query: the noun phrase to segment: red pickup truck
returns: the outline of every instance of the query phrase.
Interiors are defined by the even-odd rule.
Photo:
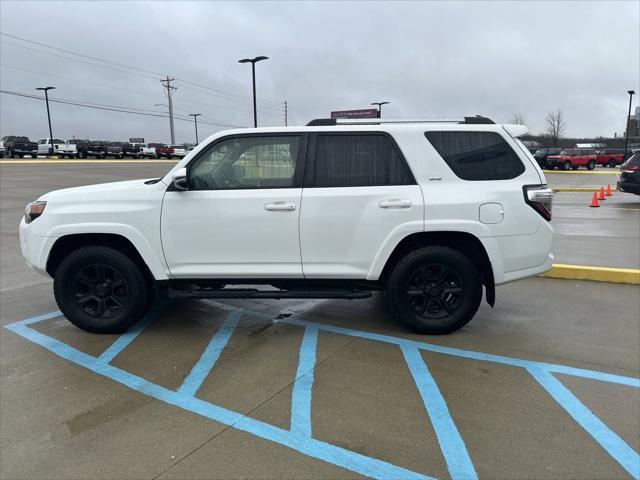
[[[575,170],[582,166],[589,170],[593,170],[597,163],[597,154],[595,149],[566,149],[561,151],[559,155],[552,155],[547,157],[547,167],[550,169],[557,167],[563,170],[569,170],[570,168]]]
[[[162,144],[151,143],[147,145],[150,147],[154,147],[156,151],[156,158],[160,158],[164,157],[170,159],[172,159],[174,155],[174,151],[173,147]]]
[[[608,149],[599,150],[597,153],[597,158],[596,160],[599,165],[605,166],[613,168],[624,163],[624,156],[625,150],[617,148],[606,148]]]

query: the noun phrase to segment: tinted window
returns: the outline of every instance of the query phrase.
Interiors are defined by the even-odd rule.
[[[281,137],[244,137],[225,140],[215,144],[203,153],[190,168],[189,180],[191,190],[227,189],[282,188],[294,186],[294,176],[299,150],[300,136],[283,136]]]
[[[524,172],[525,168],[518,156],[499,134],[491,132],[437,131],[432,131],[424,133],[428,140],[456,175],[461,179],[478,181],[485,180],[499,180],[515,178]]]
[[[392,185],[407,185],[415,183],[407,166],[391,139],[385,135],[373,134],[351,134],[349,135],[318,135],[316,151],[314,185],[320,187],[346,187]]]

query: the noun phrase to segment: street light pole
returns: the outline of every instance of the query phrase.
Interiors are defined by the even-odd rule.
[[[197,120],[197,116],[203,115],[199,113],[192,113],[187,115],[195,117],[194,118],[195,131],[196,141],[196,145],[200,144],[199,143],[198,137]]]
[[[384,101],[382,102],[374,102],[370,104],[373,105],[377,105],[378,107],[378,109],[377,118],[381,118],[382,105],[389,104],[389,102],[388,101]]]
[[[46,104],[48,123],[50,136],[49,141],[50,146],[49,149],[49,154],[53,154],[53,142],[52,127],[51,122],[49,105],[48,98],[48,91],[56,88],[49,86],[45,87],[39,87],[35,89],[44,91]]]
[[[257,127],[257,115],[256,96],[256,92],[255,69],[255,63],[263,60],[267,60],[269,57],[263,56],[259,56],[254,58],[245,58],[238,61],[240,63],[251,63],[252,67],[252,76],[253,98],[253,109],[254,123],[254,127]]]
[[[626,129],[625,142],[625,148],[624,159],[625,161],[627,157],[628,145],[629,129],[631,112],[632,102],[632,98],[636,91],[632,90],[628,90],[629,97],[629,101],[628,114],[626,118],[626,126],[625,131]]]

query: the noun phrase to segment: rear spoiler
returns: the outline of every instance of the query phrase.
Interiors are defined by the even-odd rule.
[[[527,126],[523,125],[512,124],[502,125],[502,126],[508,134],[514,138],[520,137],[528,134],[529,132]]]

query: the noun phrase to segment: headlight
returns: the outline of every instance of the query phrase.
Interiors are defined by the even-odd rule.
[[[25,209],[25,221],[27,224],[38,218],[43,213],[46,206],[46,201],[36,201],[28,204]]]

